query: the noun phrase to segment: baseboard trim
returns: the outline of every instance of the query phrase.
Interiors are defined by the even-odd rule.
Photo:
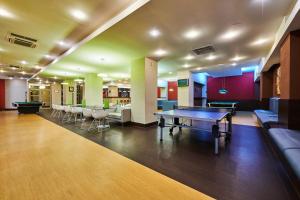
[[[134,122],[130,122],[130,125],[133,126],[145,128],[156,126],[158,125],[158,122],[155,121],[155,122],[145,124]]]
[[[7,108],[3,109],[0,109],[0,111],[14,111],[18,109],[16,108]]]

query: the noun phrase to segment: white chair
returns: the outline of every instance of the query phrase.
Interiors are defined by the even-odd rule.
[[[78,114],[80,117],[82,121],[82,111],[83,113],[82,107],[71,107],[71,114],[69,122],[70,121],[72,120],[72,117],[74,117],[74,123],[76,124],[78,118]]]
[[[53,104],[52,105],[52,112],[50,116],[50,118],[54,118],[58,110],[57,109],[57,105]]]
[[[63,106],[65,114],[64,115],[62,119],[62,121],[63,123],[68,122],[70,121],[71,115],[71,106]]]
[[[92,110],[92,117],[94,118],[88,130],[89,131],[93,129],[93,127],[97,128],[98,130],[98,132],[103,132],[103,130],[110,128],[110,126],[107,119],[108,114],[109,113],[102,109],[94,109],[96,110]]]
[[[81,128],[82,130],[84,126],[84,122],[85,123],[87,119],[92,118],[92,109],[86,108],[82,108],[82,117],[83,115],[82,119]]]
[[[56,112],[54,117],[57,117],[59,120],[62,116],[63,118],[64,106],[60,105],[56,105],[57,112]]]

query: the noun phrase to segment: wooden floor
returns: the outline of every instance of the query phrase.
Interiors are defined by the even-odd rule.
[[[254,114],[253,112],[247,111],[237,111],[235,115],[233,116],[232,121],[233,124],[244,125],[250,126],[254,126],[259,127],[259,125],[257,121],[257,119]]]
[[[233,136],[229,144],[224,143],[224,138],[220,142],[220,155],[216,157],[213,153],[213,139],[210,133],[205,131],[204,132],[191,129],[183,129],[181,133],[174,131],[174,135],[169,135],[168,129],[164,129],[164,141],[160,142],[159,138],[160,132],[159,127],[154,126],[145,128],[130,126],[119,126],[121,124],[111,123],[111,128],[101,133],[84,129],[80,129],[80,123],[62,123],[58,118],[50,118],[51,110],[42,110],[39,114],[46,119],[55,123],[69,130],[74,134],[81,136],[137,162],[186,185],[217,199],[222,200],[264,200],[268,199],[277,200],[294,200],[298,199],[289,182],[285,172],[276,156],[271,152],[267,141],[267,137],[259,127],[233,124]],[[85,124],[86,129],[92,121],[87,120]],[[208,126],[206,124],[199,124],[194,121],[194,125]]]
[[[11,200],[16,199],[28,199],[32,200],[51,199],[82,199],[86,200],[95,199],[120,199],[124,200],[129,199],[173,199],[211,199],[211,198],[193,189],[122,156],[108,149],[88,140],[36,115],[17,115],[16,112],[0,112],[0,200],[7,199]]]

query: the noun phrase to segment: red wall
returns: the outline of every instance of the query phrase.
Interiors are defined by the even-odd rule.
[[[177,100],[178,91],[177,82],[178,81],[174,81],[172,82],[168,82],[168,100]],[[171,88],[171,92],[170,90]]]
[[[0,80],[0,109],[5,109],[5,80]]]
[[[253,72],[247,72],[240,76],[235,76],[218,78],[208,77],[207,84],[207,96],[209,100],[251,100],[255,99],[254,74]],[[228,91],[228,93],[226,94],[219,94],[219,89],[221,89],[223,85],[224,80],[225,78],[225,87]]]
[[[161,96],[161,88],[159,87],[157,87],[157,98],[160,98]]]

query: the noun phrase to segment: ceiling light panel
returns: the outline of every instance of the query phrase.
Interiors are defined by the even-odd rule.
[[[214,60],[218,57],[215,55],[208,55],[210,56],[206,57],[206,60]]]
[[[87,14],[81,10],[77,9],[71,9],[70,11],[70,15],[75,19],[79,21],[86,21],[88,18]]]
[[[157,29],[153,29],[149,31],[149,35],[154,38],[156,38],[160,36],[161,34],[161,32]]]
[[[238,29],[234,30],[230,30],[221,35],[219,39],[221,40],[219,41],[230,41],[234,40],[234,39],[239,37],[242,33],[242,31]]]
[[[187,39],[195,39],[199,37],[200,35],[200,31],[198,30],[193,29],[189,30],[184,33],[184,37]]]
[[[9,18],[15,18],[15,15],[7,9],[3,7],[0,7],[0,17]]]
[[[249,45],[253,46],[260,46],[270,42],[271,40],[267,38],[260,38],[256,40]]]
[[[238,56],[238,55],[230,59],[231,61],[236,62],[242,60],[246,58],[246,56]]]
[[[167,54],[167,51],[163,49],[159,49],[157,50],[153,53],[157,56],[163,56]]]

